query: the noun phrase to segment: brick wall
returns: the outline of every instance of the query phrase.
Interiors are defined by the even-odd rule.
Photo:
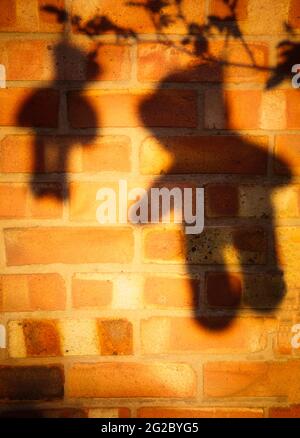
[[[257,417],[300,416],[300,350],[291,348],[292,326],[300,321],[299,303],[300,207],[300,120],[299,91],[292,88],[290,70],[268,71],[277,64],[277,45],[286,38],[296,44],[300,35],[299,0],[240,0],[233,12],[223,0],[182,0],[182,19],[173,0],[158,13],[152,2],[141,1],[142,6],[131,6],[120,0],[0,0],[0,63],[6,67],[7,88],[0,90],[0,323],[6,327],[8,347],[0,351],[0,415],[50,417]],[[101,187],[116,187],[120,179],[127,179],[129,187],[205,187],[205,228],[203,234],[187,236],[179,225],[98,225],[96,218],[96,192]],[[198,38],[212,14],[216,19],[209,38]],[[300,64],[300,49],[291,59]],[[81,16],[79,23],[69,17]]]

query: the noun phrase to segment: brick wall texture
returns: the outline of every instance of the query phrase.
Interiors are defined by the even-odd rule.
[[[300,417],[300,350],[291,346],[292,327],[300,321],[300,91],[292,87],[291,65],[300,63],[300,0],[239,0],[233,9],[231,1],[215,0],[150,1],[128,2],[121,0],[0,0],[0,63],[6,68],[6,88],[0,88],[0,323],[6,327],[7,349],[0,349],[0,416],[76,417]],[[120,179],[126,179],[129,187],[205,187],[205,228],[201,235],[186,235],[180,224],[98,224],[96,193],[102,187],[116,188]]]

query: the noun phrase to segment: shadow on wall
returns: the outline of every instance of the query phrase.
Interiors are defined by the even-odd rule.
[[[102,43],[95,43],[95,49],[88,53],[82,50],[70,41],[67,28],[60,41],[52,47],[50,43],[47,50],[52,50],[53,65],[55,70],[55,76],[48,89],[42,88],[34,92],[24,103],[20,109],[17,119],[18,126],[31,128],[34,132],[34,161],[32,173],[31,186],[32,191],[36,197],[53,196],[57,198],[69,198],[67,177],[69,156],[72,147],[75,147],[74,140],[71,135],[63,135],[66,124],[71,122],[60,118],[63,113],[61,106],[65,104],[61,92],[62,82],[76,79],[76,104],[70,107],[68,113],[71,119],[76,119],[76,108],[81,107],[81,114],[84,114],[89,126],[88,135],[80,135],[80,141],[81,145],[88,147],[100,132],[95,127],[101,127],[101,123],[94,109],[85,97],[79,93],[85,89],[88,81],[101,78],[102,68],[97,61],[97,53]],[[76,33],[92,37],[107,32],[116,34],[117,41],[131,37],[136,38],[136,34],[128,29],[117,26],[104,16],[96,16],[83,25],[80,17],[76,16],[70,17],[67,11],[53,6],[43,6],[43,10],[56,16],[58,22],[69,24]],[[42,175],[48,175],[52,173],[59,173],[63,190],[58,190],[55,185],[40,185]],[[51,135],[42,135],[41,128],[57,128],[57,136]]]
[[[244,290],[251,287],[252,293],[243,298],[243,304],[260,312],[270,311],[278,306],[285,293],[283,274],[280,269],[276,249],[276,240],[272,194],[279,187],[289,183],[292,176],[288,166],[283,160],[270,154],[266,143],[255,143],[255,136],[242,136],[233,132],[234,127],[230,125],[230,111],[224,98],[223,79],[210,90],[214,102],[219,102],[219,108],[214,112],[223,114],[224,122],[223,130],[231,130],[230,134],[211,133],[181,137],[176,137],[176,130],[168,137],[159,136],[156,131],[149,128],[152,135],[171,157],[172,165],[167,168],[156,166],[156,173],[160,173],[153,185],[160,187],[175,187],[178,182],[183,184],[186,179],[185,174],[195,174],[198,188],[210,182],[205,189],[206,203],[206,213],[210,213],[211,218],[235,219],[225,229],[206,224],[202,234],[186,235],[183,227],[180,237],[171,232],[170,239],[183,240],[183,258],[192,279],[194,271],[193,265],[218,265],[218,270],[206,276],[206,286],[207,296],[201,298],[201,302],[206,301],[220,311],[226,311],[224,317],[205,317],[196,307],[195,315],[200,324],[212,330],[224,329],[234,317],[241,303],[241,284]],[[161,91],[170,83],[184,82],[188,76],[192,77],[206,75],[212,78],[215,74],[214,67],[200,66],[192,69],[179,71],[166,77],[153,95],[144,100],[140,108],[141,116],[145,126],[151,126],[148,117],[150,108],[159,107],[161,100]],[[238,218],[242,200],[238,188],[243,184],[247,186],[253,184],[263,188],[264,213],[257,212],[257,218],[264,226],[246,225],[244,218]],[[242,277],[227,273],[228,256],[228,245],[233,245],[235,254],[234,259],[241,267]],[[220,174],[231,179],[230,183],[211,183],[211,179],[206,174]],[[266,278],[270,278],[271,285],[266,281],[260,281],[256,274],[251,274],[249,266],[260,265],[260,272]],[[273,259],[269,266],[267,258],[268,248],[272,248]],[[164,244],[157,239],[157,253],[161,253]],[[194,303],[198,301],[198,289],[194,287]],[[173,262],[176,257],[170,249],[169,260]],[[167,108],[174,108],[174,118],[177,109],[171,101]],[[269,163],[272,163],[273,175],[268,172]],[[205,106],[205,110],[211,112],[214,108]],[[275,173],[275,169],[280,170],[281,177]],[[172,182],[171,175],[176,177],[176,183]],[[257,282],[257,288],[250,285]],[[262,138],[257,136],[258,142]]]
[[[189,45],[193,47],[191,54],[198,56],[201,63],[196,67],[174,72],[162,80],[156,92],[145,100],[139,109],[143,123],[171,155],[173,159],[172,167],[162,170],[162,174],[155,182],[160,186],[169,184],[170,175],[184,176],[184,172],[201,176],[207,174],[230,174],[236,183],[222,188],[222,197],[212,209],[216,209],[218,215],[234,218],[234,232],[227,238],[216,228],[207,228],[202,235],[185,236],[185,261],[192,276],[192,266],[196,264],[218,264],[218,275],[207,275],[208,301],[217,306],[219,310],[230,310],[230,314],[224,318],[207,319],[199,316],[199,308],[195,309],[195,314],[200,323],[211,329],[222,329],[228,325],[239,307],[241,299],[239,284],[240,280],[227,273],[225,255],[229,238],[233,242],[237,260],[241,267],[243,284],[253,280],[246,267],[260,265],[262,275],[279,278],[270,292],[259,286],[256,294],[248,296],[246,304],[262,312],[276,308],[286,291],[276,252],[276,238],[274,228],[274,213],[271,199],[273,191],[291,180],[291,173],[286,163],[269,155],[268,149],[262,147],[251,140],[234,133],[229,135],[206,134],[199,137],[187,136],[183,145],[176,137],[176,129],[170,138],[158,138],[156,130],[152,130],[148,114],[160,105],[160,91],[171,83],[185,82],[189,77],[219,77],[214,88],[214,102],[218,102],[218,112],[223,114],[224,125],[219,128],[233,131],[230,120],[231,116],[224,97],[224,67],[231,64],[213,57],[209,52],[210,36],[213,29],[223,35],[226,45],[230,37],[240,40],[249,56],[250,65],[235,64],[240,67],[269,70],[270,76],[265,88],[273,88],[291,75],[291,64],[299,57],[299,45],[290,41],[284,41],[278,45],[279,54],[278,65],[274,68],[258,66],[239,29],[236,14],[237,1],[224,0],[228,7],[229,15],[224,18],[209,16],[206,24],[187,23],[181,8],[181,0],[175,0],[178,10],[176,17],[166,17],[162,12],[164,7],[170,1],[150,0],[146,2],[127,2],[128,6],[145,8],[150,14],[162,44],[172,44],[166,35],[160,38],[173,19],[181,20],[186,26],[186,34],[176,48],[186,52]],[[50,119],[55,127],[64,121],[59,121],[59,95],[53,94],[50,103],[43,89],[39,89],[28,99],[20,110],[18,120],[20,126],[31,127],[35,130],[35,156],[31,186],[36,196],[62,196],[51,189],[36,190],[41,173],[60,172],[64,187],[64,196],[68,198],[67,185],[68,156],[73,144],[72,139],[65,136],[63,146],[52,136],[40,136],[40,129],[48,125]],[[54,47],[53,56],[56,73],[51,88],[57,90],[61,81],[66,79],[66,68],[72,69],[72,64],[87,66],[88,75],[80,83],[79,90],[86,88],[86,81],[101,74],[101,67],[95,62],[96,52],[89,55],[72,44],[65,33],[60,42]],[[240,201],[237,188],[247,176],[247,183],[257,181],[265,187],[265,200],[264,227],[244,226],[242,220],[236,219]],[[104,32],[112,32],[122,38],[137,37],[132,30],[114,25],[107,17],[98,16],[83,25],[79,17],[69,17],[66,11],[48,6],[44,9],[55,14],[60,22],[70,21],[71,25],[76,27],[78,32],[90,36],[98,35]],[[84,107],[90,126],[102,126],[89,102],[83,98],[78,98],[77,106]],[[264,256],[270,244],[274,255],[272,262],[266,268]],[[87,145],[99,134],[96,129],[90,130],[86,141],[81,137],[82,144]],[[284,178],[268,174],[268,166],[271,161],[273,169],[280,168]],[[208,195],[212,200],[219,187],[208,187]],[[182,110],[171,103],[164,107],[173,108],[174,113]],[[166,94],[163,98],[172,100],[172,96]],[[221,286],[222,294],[216,295]],[[187,119],[192,115],[186,114]]]
[[[268,148],[256,143],[254,137],[247,136],[243,137],[234,131],[231,112],[225,97],[224,80],[224,70],[227,65],[269,72],[269,78],[266,84],[266,90],[276,87],[285,80],[291,80],[291,68],[300,58],[300,44],[285,40],[278,44],[278,62],[275,68],[257,65],[253,54],[246,42],[239,26],[237,16],[238,0],[223,0],[229,13],[224,17],[208,16],[205,24],[201,26],[187,21],[182,10],[182,0],[176,0],[178,10],[177,19],[182,21],[186,28],[186,33],[179,45],[169,40],[167,35],[162,41],[166,45],[198,57],[200,62],[198,66],[173,72],[162,80],[154,94],[144,100],[140,108],[141,119],[152,135],[171,157],[172,165],[168,168],[155,169],[162,174],[155,180],[155,187],[170,186],[170,175],[177,175],[177,181],[184,180],[184,173],[198,175],[202,185],[205,181],[201,174],[221,174],[229,176],[234,180],[232,184],[209,184],[206,191],[206,215],[210,209],[211,217],[233,219],[234,227],[227,227],[227,236],[224,228],[206,227],[201,235],[185,235],[183,228],[180,236],[170,235],[178,251],[181,243],[184,247],[183,258],[192,279],[195,264],[218,265],[217,272],[207,273],[205,281],[206,296],[198,298],[198,287],[191,281],[191,288],[194,294],[195,316],[199,324],[210,330],[223,330],[231,323],[243,301],[243,305],[252,308],[261,313],[271,312],[278,306],[286,292],[284,275],[280,268],[278,259],[275,228],[275,214],[272,202],[272,195],[276,189],[289,183],[292,178],[291,170],[286,162],[270,153]],[[206,135],[185,137],[183,142],[182,138],[176,138],[176,130],[168,137],[159,136],[156,129],[151,129],[150,112],[161,105],[161,91],[175,83],[182,83],[189,80],[196,81],[217,82],[205,97],[204,114],[200,114],[201,120],[206,120],[207,112],[219,114],[222,121],[214,126],[208,121],[209,128],[216,128],[213,135],[208,130]],[[255,215],[264,226],[246,225],[242,218],[238,218],[241,200],[237,187],[246,184],[257,184],[264,187],[264,213]],[[226,58],[216,59],[210,52],[211,33],[216,32],[224,37],[224,46],[225,50],[230,39],[240,40],[249,58],[249,64],[227,62]],[[152,22],[156,24],[157,34],[161,33],[172,21],[171,17],[159,18],[166,1],[149,1],[143,2],[129,2],[132,6],[145,8],[152,17]],[[228,246],[232,245],[235,253],[234,260],[240,267],[241,275],[234,275],[227,272],[228,259],[226,258]],[[179,109],[169,96],[164,96],[171,101],[164,107],[173,109],[174,120]],[[246,118],[251,119],[252,107],[248,102],[248,109],[240,108]],[[293,29],[284,22],[285,31],[293,38]],[[260,274],[251,273],[251,266],[260,266]],[[208,309],[200,310],[199,303],[206,303]],[[157,253],[161,250],[158,236],[152,238],[157,238]],[[230,131],[230,134],[219,134],[218,130]],[[175,255],[170,251],[170,262]],[[268,260],[268,254],[273,254],[272,260]],[[192,114],[186,114],[186,121],[190,118]],[[172,120],[172,114],[168,113],[167,118]]]

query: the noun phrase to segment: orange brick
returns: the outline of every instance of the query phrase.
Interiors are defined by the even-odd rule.
[[[295,406],[285,407],[275,407],[270,409],[269,412],[269,417],[272,418],[300,418],[300,405],[293,405]]]
[[[224,20],[225,19],[231,15],[231,11],[227,3],[231,3],[223,0],[210,0],[209,11],[209,13],[218,17]],[[236,2],[235,15],[236,13],[236,18],[238,21],[246,19],[248,14],[247,13],[248,0],[239,0]]]
[[[186,236],[183,231],[175,230],[162,229],[144,232],[144,251],[145,259],[163,262],[184,262],[192,264],[224,264],[225,260],[229,263],[235,264],[239,263],[246,264],[264,264],[266,260],[266,246],[267,242],[265,233],[262,229],[256,228],[235,229],[225,228],[210,228],[206,227],[201,235],[194,235]]]
[[[99,91],[92,90],[84,92],[74,91],[68,92],[68,111],[70,124],[74,128],[113,127],[137,127],[142,125],[157,127],[197,127],[197,96],[195,91],[189,90],[162,90],[154,96],[150,95],[145,92],[141,92]],[[141,104],[144,106],[141,108],[143,121],[139,113]],[[114,101],[114,105],[110,104]]]
[[[8,265],[44,264],[55,263],[119,263],[125,263],[131,261],[133,253],[133,238],[131,230],[127,228],[48,228],[9,229],[5,230],[5,241],[7,260]]]
[[[2,40],[0,43],[0,62],[6,65],[7,80],[78,80],[99,80],[103,81],[126,80],[130,79],[130,70],[129,47],[124,45],[108,44],[97,45],[92,43],[81,43],[74,45],[70,43],[64,45],[59,42],[54,42],[43,40],[20,39],[16,40]],[[36,57],[32,58],[32,53],[36,53]]]
[[[300,5],[298,1],[296,0],[290,0],[289,17],[289,23],[291,26],[299,29],[300,27]]]
[[[64,281],[60,275],[56,274],[23,274],[18,275],[1,275],[0,310],[3,312],[14,312],[47,310],[64,310],[66,302],[66,293]]]
[[[228,65],[221,66],[221,62],[223,58],[222,50],[224,46],[224,42],[209,41],[209,49],[211,56],[218,60],[216,63],[206,61],[193,54],[193,47],[169,43],[141,43],[138,47],[138,79],[143,82],[155,82],[162,81],[163,83],[184,82],[249,82],[265,82],[267,73],[262,70],[253,68],[238,67],[241,64],[249,65],[249,56],[244,47],[241,43],[231,43],[226,46],[226,62]],[[268,46],[264,43],[250,43],[249,47],[257,64],[262,67],[267,66],[268,54]]]
[[[215,354],[222,354],[247,353],[264,350],[267,345],[267,333],[275,329],[275,323],[256,318],[235,318],[232,322],[231,318],[225,317],[197,318],[181,318],[153,317],[146,320],[142,321],[141,330],[143,352],[147,354],[164,354],[176,352],[203,352]]]
[[[118,0],[102,0],[100,5],[91,0],[75,0],[72,4],[72,14],[81,16],[84,22],[97,16],[104,17],[103,25],[100,24],[100,33],[121,33],[123,29],[129,29],[137,33],[156,33],[158,29],[154,26],[151,11],[159,13],[154,17],[157,23],[160,16],[169,16],[173,19],[170,24],[164,28],[164,32],[169,33],[185,34],[187,28],[182,21],[178,19],[178,11],[174,2],[155,2],[154,6],[146,0],[134,3],[126,2],[122,3]],[[182,9],[187,21],[195,23],[199,25],[203,24],[204,16],[204,3],[200,0],[182,0]]]
[[[279,174],[288,174],[289,172],[296,175],[300,175],[300,136],[296,134],[292,134],[288,135],[280,135],[276,136],[275,144],[275,148],[276,156],[281,157],[281,161],[279,160],[275,161],[275,172]]]
[[[205,127],[211,129],[246,129],[251,130],[260,128],[260,127],[262,92],[254,90],[226,90],[222,93],[218,90],[210,90],[205,92]]]
[[[0,399],[7,400],[49,400],[62,399],[64,392],[64,372],[62,367],[57,365],[39,366],[2,366],[0,368]]]
[[[70,397],[82,398],[99,397],[107,398],[116,397],[120,398],[133,397],[152,397],[163,398],[167,397],[178,398],[189,398],[195,396],[196,386],[196,377],[194,372],[189,365],[172,363],[153,363],[149,364],[133,363],[106,363],[82,364],[78,363],[72,366],[67,374],[66,385],[67,391]]]
[[[124,136],[106,136],[94,138],[90,136],[45,136],[7,135],[0,143],[0,153],[1,159],[0,170],[4,173],[30,173],[35,169],[36,165],[40,165],[39,172],[44,173],[61,172],[66,170],[63,166],[61,160],[56,158],[61,156],[67,145],[73,146],[69,151],[68,155],[67,170],[71,172],[115,171],[126,172],[130,170],[130,162],[131,148],[129,138]],[[43,147],[45,159],[47,165],[41,168],[41,163],[36,163],[35,157],[36,151],[36,146]],[[18,152],[16,155],[16,148]]]
[[[101,355],[129,355],[133,354],[133,331],[131,323],[125,320],[117,319],[115,320],[98,320],[98,331],[100,340],[101,350]]]
[[[5,126],[38,127],[46,127],[53,128],[57,127],[58,121],[59,97],[58,91],[49,89],[41,89],[37,90],[17,88],[0,89],[0,125]]]
[[[112,282],[107,280],[98,280],[79,278],[73,277],[72,282],[72,297],[73,307],[78,309],[83,308],[92,308],[97,307],[101,308],[110,306],[112,302],[113,286]]]
[[[138,409],[138,417],[141,418],[262,418],[264,415],[263,409],[245,408],[213,408],[209,407],[193,408],[183,408],[161,407],[146,407]]]
[[[141,172],[144,174],[152,174],[159,175],[163,173],[174,174],[225,173],[223,174],[266,174],[268,157],[267,148],[268,141],[267,137],[259,137],[247,136],[243,137],[235,136],[188,136],[186,137],[158,137],[158,139],[148,138],[142,143],[140,152]]]
[[[300,372],[299,361],[292,361],[280,362],[224,362],[208,363],[204,365],[204,393],[206,397],[219,397],[223,398],[230,397],[282,397],[291,402],[299,402],[300,398]]]
[[[50,321],[42,320],[38,321],[32,320],[27,320],[22,323],[22,326],[25,340],[26,352],[28,356],[61,356],[61,350],[59,330],[57,326],[57,321],[54,320]]]
[[[300,129],[300,124],[299,120],[300,116],[300,111],[298,102],[298,98],[299,98],[297,90],[291,89],[293,90],[287,90],[285,91],[286,97],[286,112],[287,124],[286,128],[294,130],[293,129],[297,130]]]
[[[62,202],[58,199],[62,194],[62,187],[58,184],[51,184],[47,183],[35,185],[36,190],[39,191],[47,190],[54,194],[57,194],[57,198],[53,197],[37,198],[27,184],[22,184],[2,183],[0,186],[0,218],[60,218],[62,215]]]
[[[144,302],[147,307],[164,308],[174,307],[179,308],[192,308],[197,307],[198,303],[199,287],[199,281],[195,279],[183,278],[162,277],[156,276],[151,276],[145,278],[144,293]]]
[[[2,14],[1,12],[0,23],[0,29],[1,31],[6,30],[13,27],[15,25],[16,21],[17,14],[16,7],[16,0],[2,0],[1,4]]]

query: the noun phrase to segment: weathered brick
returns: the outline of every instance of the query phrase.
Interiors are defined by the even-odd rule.
[[[212,173],[257,174],[255,175],[265,174],[267,170],[267,147],[268,141],[267,137],[213,136],[189,136],[185,137],[158,137],[158,139],[150,138],[145,139],[141,146],[140,159],[141,172],[144,174],[160,174],[164,173],[173,174],[187,174]]]
[[[125,263],[131,261],[133,253],[133,238],[132,231],[128,228],[108,228],[104,227],[92,228],[50,228],[44,227],[42,228],[12,229],[7,229],[4,231],[7,260],[8,265],[44,264],[55,263],[96,263],[100,262],[105,263]]]
[[[0,398],[6,400],[44,400],[59,399],[63,398],[64,390],[64,378],[63,367],[54,365],[44,366],[1,366],[0,368]]]
[[[60,275],[56,274],[21,274],[17,275],[1,275],[0,300],[0,310],[3,312],[20,312],[24,311],[53,310],[64,310],[66,302],[66,293],[64,281]]]
[[[152,397],[163,398],[167,397],[178,398],[189,398],[195,396],[196,386],[196,377],[194,372],[188,364],[165,363],[144,364],[140,363],[119,363],[104,363],[82,364],[78,363],[74,365],[69,369],[66,380],[67,393],[71,397],[78,397],[82,398],[99,397],[107,398],[116,397],[120,398],[133,397]]]
[[[145,125],[156,127],[197,127],[197,96],[195,91],[189,90],[162,90],[153,96],[147,92],[127,91],[100,91],[90,90],[85,92],[75,91],[70,91],[67,96],[68,104],[68,115],[70,123],[73,128],[116,127],[137,127]],[[139,113],[140,106],[143,114],[142,119]],[[110,105],[113,100],[114,105]]]
[[[99,355],[131,355],[133,351],[132,340],[133,342],[132,325],[127,320],[117,319],[104,319],[100,320],[92,319],[84,319],[65,319],[59,320],[55,319],[49,320],[27,319],[14,321],[10,321],[8,325],[9,343],[9,355],[14,358],[35,357],[68,356]]]
[[[164,262],[186,262],[192,264],[224,264],[225,262],[235,264],[264,264],[266,260],[266,236],[263,230],[258,228],[233,229],[225,228],[206,228],[201,235],[195,235],[185,236],[183,231],[166,229],[148,230],[144,230],[144,252],[146,260],[154,260]]]
[[[263,350],[267,344],[267,333],[275,330],[275,324],[271,321],[267,321],[257,318],[237,318],[232,321],[229,317],[195,318],[183,318],[153,317],[143,321],[141,325],[142,345],[143,352],[147,354],[164,354],[183,351],[202,352],[217,354],[221,354],[248,353]]]
[[[133,354],[133,331],[131,323],[125,320],[117,319],[112,320],[98,320],[98,332],[100,340],[101,355],[129,355]]]

